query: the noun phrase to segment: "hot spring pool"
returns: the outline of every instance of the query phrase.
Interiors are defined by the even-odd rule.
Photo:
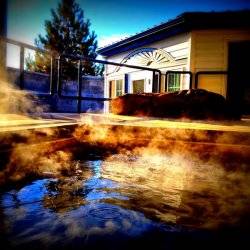
[[[249,166],[248,162],[237,161],[237,157],[219,161],[212,157],[204,157],[184,155],[180,151],[173,154],[163,154],[156,151],[145,152],[141,154],[122,152],[105,157],[92,156],[84,160],[76,159],[72,162],[73,172],[64,176],[37,179],[22,185],[1,191],[0,196],[0,219],[1,249],[108,249],[153,249],[165,249],[190,248],[194,249],[215,248],[220,242],[223,246],[234,247],[250,242],[249,234],[250,230],[250,172],[246,170]],[[232,164],[241,166],[236,169],[228,169]]]

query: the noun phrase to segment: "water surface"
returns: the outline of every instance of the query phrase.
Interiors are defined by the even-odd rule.
[[[156,152],[144,152],[144,154],[124,153],[115,154],[107,158],[71,162],[78,167],[73,175],[54,178],[47,178],[36,180],[20,187],[1,192],[0,223],[1,243],[8,249],[22,248],[31,249],[62,249],[98,248],[103,249],[127,249],[147,247],[152,245],[157,249],[173,249],[187,247],[200,249],[201,243],[206,248],[216,247],[217,241],[225,245],[237,247],[241,244],[249,243],[250,215],[250,173],[241,167],[237,170],[227,170],[227,165],[212,158],[202,160],[196,157],[186,156],[177,153],[169,155]],[[242,166],[247,164],[239,162]]]

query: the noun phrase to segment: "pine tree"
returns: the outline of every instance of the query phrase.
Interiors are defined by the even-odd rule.
[[[96,51],[97,47],[96,34],[90,31],[90,23],[89,18],[85,20],[83,11],[77,3],[73,0],[61,0],[56,10],[51,9],[52,21],[46,20],[45,23],[45,27],[46,33],[45,37],[39,35],[35,42],[38,47],[49,51],[55,55],[69,54],[71,55],[88,57],[95,59],[97,55]],[[48,55],[45,55],[38,52],[35,56],[35,63],[37,71],[45,72],[49,72],[50,64],[50,59]],[[101,75],[104,67],[99,67],[93,63],[88,61],[83,63],[83,74],[88,75]],[[67,59],[63,64],[64,68],[64,75],[71,77],[76,75],[77,62],[72,60]]]

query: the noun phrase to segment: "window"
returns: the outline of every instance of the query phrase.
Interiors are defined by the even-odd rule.
[[[123,93],[123,80],[116,80],[116,96],[121,96]]]
[[[109,97],[111,98],[115,98],[115,97],[123,95],[124,90],[123,89],[123,80],[121,79],[117,80],[113,80],[109,81]]]
[[[133,82],[133,93],[138,93],[136,94],[140,93],[143,93],[144,91],[144,80],[136,80],[134,81]]]
[[[168,76],[168,86],[167,90],[168,92],[172,92],[180,90],[180,83],[181,77],[180,79],[180,74],[174,73],[170,73]]]

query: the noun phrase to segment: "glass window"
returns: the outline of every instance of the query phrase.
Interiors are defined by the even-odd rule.
[[[116,96],[120,96],[123,95],[123,80],[116,80]]]
[[[168,92],[170,92],[179,91],[180,89],[180,83],[181,77],[180,79],[180,74],[170,73],[168,76]]]
[[[144,80],[136,80],[134,81],[133,82],[133,93],[138,93],[136,94],[140,93],[143,93],[144,91]]]

